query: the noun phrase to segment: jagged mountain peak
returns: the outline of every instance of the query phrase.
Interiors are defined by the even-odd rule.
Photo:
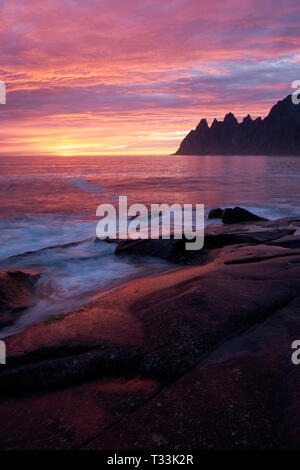
[[[247,114],[247,116],[243,118],[243,121],[242,122],[247,124],[248,123],[252,123],[253,121],[250,115],[251,114]]]
[[[217,128],[221,121],[218,121],[215,117],[211,125],[210,129],[213,129]]]
[[[197,131],[199,131],[203,129],[204,129],[204,130],[209,128],[206,118],[202,118],[196,128]]]
[[[232,154],[249,155],[300,155],[300,106],[293,103],[290,94],[285,98],[277,102],[271,109],[267,116],[263,119],[259,117],[253,120],[249,114],[239,123],[233,113],[230,112],[226,114],[223,121],[219,121],[215,118],[209,128],[206,119],[202,119],[195,130],[202,132],[191,131],[183,140],[176,154],[215,155],[228,155]]]
[[[233,113],[230,112],[226,114],[224,118],[223,123],[227,125],[234,125],[238,124],[238,122],[236,118]]]

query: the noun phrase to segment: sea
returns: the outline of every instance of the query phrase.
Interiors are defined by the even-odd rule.
[[[102,241],[95,242],[97,222],[96,209],[100,204],[109,203],[117,207],[119,196],[128,196],[128,204],[143,203],[148,207],[155,203],[204,204],[206,217],[211,208],[241,206],[261,216],[271,219],[300,215],[300,157],[242,156],[144,156],[120,156],[0,156],[0,270],[15,269],[39,273],[40,277],[34,289],[33,305],[25,310],[13,325],[3,328],[0,332],[2,338],[23,330],[34,323],[81,306],[121,284],[137,278],[147,277],[174,269],[173,265],[160,259],[115,255],[115,244]]]

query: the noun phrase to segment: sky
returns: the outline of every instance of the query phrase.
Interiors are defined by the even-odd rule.
[[[300,79],[300,0],[41,0],[0,0],[0,80],[5,82],[7,90],[7,103],[0,106],[0,153],[7,155],[56,155],[169,154],[175,152],[182,138],[205,116],[210,123],[214,117],[221,119],[231,110],[239,120],[248,113],[253,117],[264,116],[275,102],[291,93],[291,82]]]

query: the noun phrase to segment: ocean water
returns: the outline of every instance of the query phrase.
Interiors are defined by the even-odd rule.
[[[104,202],[117,203],[119,194],[128,196],[128,204],[143,203],[150,207],[151,203],[177,203],[204,204],[206,216],[210,208],[241,206],[270,219],[300,214],[300,157],[228,156],[155,156],[41,157],[1,157],[0,159],[0,269],[17,268],[41,273],[34,294],[34,305],[25,311],[15,324],[0,331],[0,336],[4,337],[52,315],[77,307],[100,295],[106,290],[134,278],[148,276],[174,268],[169,263],[152,259],[138,259],[134,257],[119,257],[114,254],[114,245],[102,241],[95,243],[97,221],[96,210],[98,205]]]

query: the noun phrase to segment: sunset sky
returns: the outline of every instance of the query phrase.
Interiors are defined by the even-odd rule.
[[[291,82],[300,78],[300,0],[39,0],[0,0],[0,79],[7,83],[7,105],[0,105],[0,137],[2,154],[78,155],[95,154],[166,154],[174,152],[183,136],[205,116],[210,122],[214,117],[223,118],[225,113],[232,111],[239,119],[249,112],[254,117],[265,114],[273,103],[291,93]]]

